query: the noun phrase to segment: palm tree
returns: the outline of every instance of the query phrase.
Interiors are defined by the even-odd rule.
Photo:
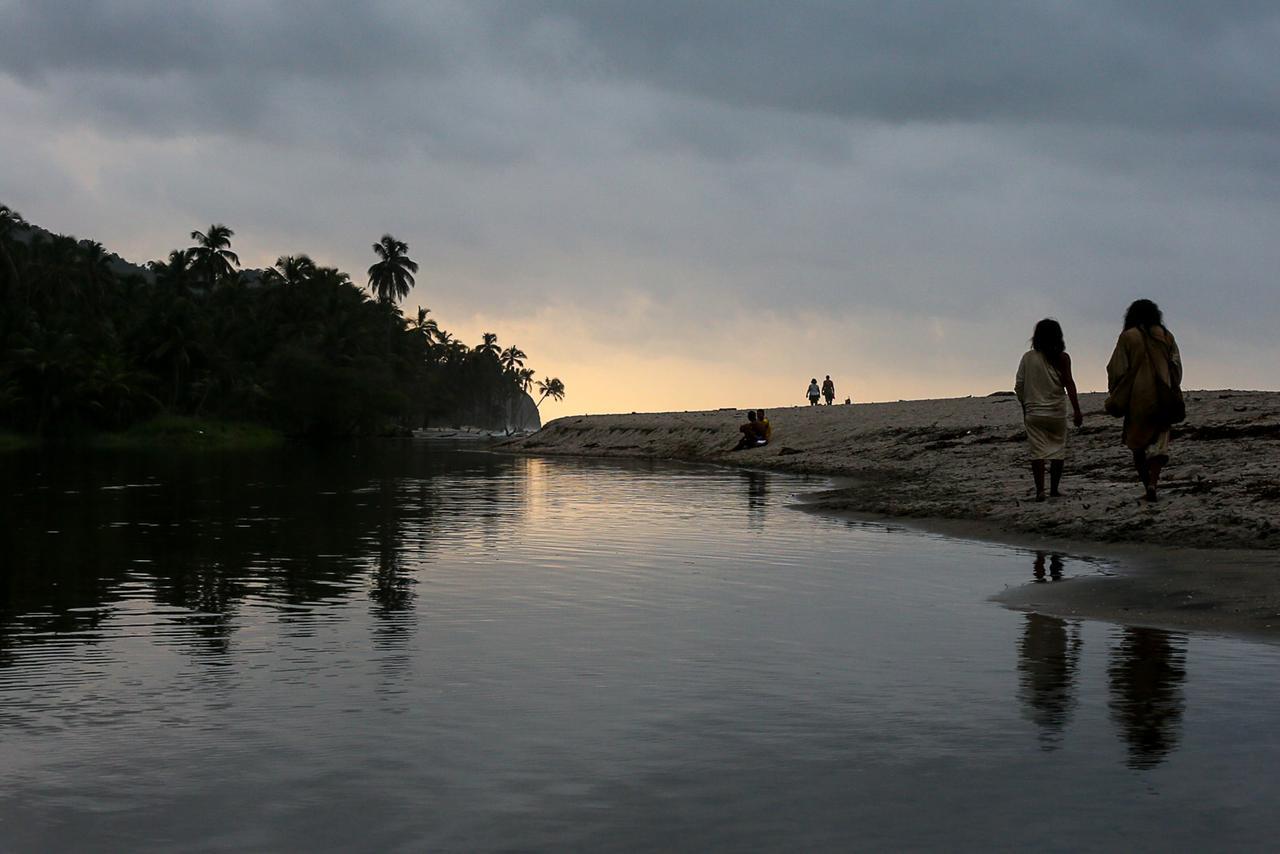
[[[82,371],[82,378],[74,387],[74,397],[93,415],[111,427],[122,427],[130,423],[141,410],[155,410],[161,403],[144,388],[151,377],[148,373],[134,368],[126,357],[117,352],[108,351],[94,355],[86,371]]]
[[[546,398],[550,397],[557,401],[563,400],[565,393],[565,387],[563,382],[557,378],[548,378],[550,379],[537,381],[536,386],[541,395],[535,405],[540,407],[541,402]]]
[[[219,281],[232,275],[240,263],[238,255],[230,249],[231,239],[235,232],[223,224],[213,224],[206,233],[194,230],[190,237],[198,243],[189,250],[193,268],[203,270],[207,279],[207,283],[211,287]]]
[[[494,333],[486,332],[482,334],[482,343],[476,346],[474,352],[478,355],[489,355],[496,358],[501,351],[501,349],[497,342],[499,337]]]
[[[83,280],[78,274],[81,249],[77,239],[68,235],[56,234],[45,240],[33,240],[31,245],[37,262],[28,266],[29,279],[26,289],[26,300],[42,310],[48,310],[60,301],[72,297],[78,297],[83,290]]]
[[[528,355],[514,345],[512,345],[503,350],[499,356],[499,361],[505,370],[511,373],[515,373],[518,368],[523,368],[524,364],[524,360]]]
[[[110,257],[101,243],[96,241],[85,241],[79,244],[79,264],[84,286],[87,293],[96,297],[103,286],[110,282],[113,277],[113,273],[110,266]]]
[[[315,275],[317,268],[312,259],[305,254],[295,256],[280,256],[276,261],[274,267],[269,269],[264,273],[263,278],[267,283],[288,286],[299,286]]]
[[[464,363],[471,352],[462,341],[455,339],[448,346],[446,353],[446,360],[455,363]]]
[[[171,306],[154,315],[151,324],[157,334],[158,342],[145,357],[146,361],[162,369],[167,367],[171,382],[169,405],[175,406],[181,394],[183,373],[190,368],[198,346],[190,303],[184,300],[177,300]]]
[[[413,274],[419,270],[418,264],[406,255],[408,248],[407,244],[394,238],[389,234],[384,234],[379,242],[372,245],[373,250],[380,260],[368,269],[369,288],[381,302],[393,303],[401,300],[408,295],[415,282]]]
[[[5,205],[0,204],[0,256],[4,263],[7,288],[10,294],[16,296],[19,288],[19,273],[7,246],[7,239],[13,231],[27,228],[28,224],[21,214]]]
[[[408,322],[409,327],[423,338],[428,345],[432,343],[440,330],[436,319],[426,317],[432,310],[419,306],[415,320]]]
[[[172,290],[182,293],[186,292],[188,285],[188,276],[192,268],[192,259],[190,250],[176,249],[170,252],[167,261],[151,261],[147,265],[155,277],[156,282],[169,286]]]
[[[517,384],[527,394],[533,382],[533,378],[535,373],[534,369],[522,368],[516,372]]]
[[[336,268],[320,266],[315,268],[312,277],[312,281],[333,290],[350,284],[350,278],[347,273],[341,271]]]

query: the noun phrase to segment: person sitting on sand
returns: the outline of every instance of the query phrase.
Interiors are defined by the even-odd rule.
[[[1163,325],[1161,312],[1154,302],[1141,298],[1130,305],[1125,317],[1124,327],[1107,367],[1109,396],[1104,407],[1109,414],[1124,417],[1122,437],[1124,444],[1132,451],[1134,463],[1145,490],[1145,500],[1152,502],[1157,501],[1157,487],[1161,470],[1168,460],[1171,425],[1185,416],[1179,389],[1182,377],[1182,365],[1178,348],[1173,336]]]
[[[822,385],[822,393],[826,401],[826,405],[832,405],[835,397],[835,387],[830,375],[827,375]]]
[[[756,424],[766,445],[771,439],[772,430],[770,421],[766,417],[763,409],[756,410]]]
[[[821,396],[821,391],[816,378],[812,378],[807,391],[807,396],[811,406],[816,406]]]
[[[1071,360],[1066,351],[1062,328],[1056,320],[1046,318],[1037,323],[1031,340],[1032,348],[1023,355],[1016,373],[1015,393],[1022,406],[1037,502],[1045,499],[1045,461],[1050,461],[1050,497],[1060,497],[1059,486],[1063,472],[1067,431],[1066,416],[1066,397],[1070,400],[1073,411],[1073,422],[1078,428],[1082,422],[1082,415],[1071,370]]]
[[[756,412],[747,410],[747,422],[741,425],[739,429],[743,436],[733,450],[741,450],[761,446],[767,443],[762,427],[757,420]]]

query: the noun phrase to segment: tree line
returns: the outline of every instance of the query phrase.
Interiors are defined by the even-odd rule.
[[[565,385],[557,378],[536,379],[520,347],[499,345],[497,335],[487,332],[475,347],[457,340],[421,307],[408,319],[397,305],[410,293],[418,267],[404,242],[386,234],[372,247],[376,260],[367,271],[368,294],[339,269],[318,265],[306,254],[281,256],[269,270],[243,270],[232,246],[233,231],[221,223],[191,234],[192,244],[138,269],[122,263],[97,243],[35,230],[14,209],[0,207],[0,426],[38,435],[65,435],[90,430],[119,430],[163,412],[261,422],[292,435],[332,436],[382,433],[419,426],[466,424],[490,427],[508,424],[528,391],[559,400]]]

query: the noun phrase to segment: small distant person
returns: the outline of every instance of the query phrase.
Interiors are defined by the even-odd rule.
[[[1125,315],[1124,326],[1107,367],[1109,395],[1104,408],[1110,415],[1124,417],[1122,437],[1124,443],[1132,452],[1135,467],[1145,491],[1144,498],[1151,503],[1157,501],[1157,488],[1161,471],[1168,461],[1171,425],[1186,417],[1180,389],[1183,371],[1179,351],[1173,336],[1163,325],[1162,313],[1153,301],[1140,299],[1131,304]]]
[[[807,396],[811,406],[817,406],[821,395],[821,391],[816,378],[812,378],[807,391]]]
[[[1049,497],[1060,497],[1059,487],[1064,467],[1067,427],[1066,403],[1069,398],[1073,411],[1072,421],[1078,428],[1082,423],[1082,414],[1061,327],[1056,320],[1046,318],[1036,324],[1031,341],[1032,348],[1023,355],[1016,373],[1015,393],[1023,411],[1037,501],[1045,500],[1045,463],[1049,461],[1050,481]]]
[[[732,450],[737,451],[761,446],[767,443],[762,426],[758,423],[756,411],[747,410],[747,422],[741,425],[739,429],[742,435],[738,443]]]
[[[766,417],[763,409],[756,410],[756,420],[757,428],[766,445],[771,439],[772,430],[770,421]]]
[[[829,374],[826,377],[822,385],[822,393],[827,405],[832,405],[835,397],[835,386]]]

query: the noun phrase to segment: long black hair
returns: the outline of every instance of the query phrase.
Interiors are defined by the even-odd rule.
[[[1041,353],[1052,363],[1066,350],[1063,331],[1058,321],[1051,318],[1044,318],[1036,324],[1031,342],[1033,349]]]
[[[1133,302],[1126,312],[1124,320],[1124,329],[1126,330],[1136,327],[1148,330],[1155,326],[1163,326],[1162,314],[1156,303],[1147,299],[1140,299]]]

